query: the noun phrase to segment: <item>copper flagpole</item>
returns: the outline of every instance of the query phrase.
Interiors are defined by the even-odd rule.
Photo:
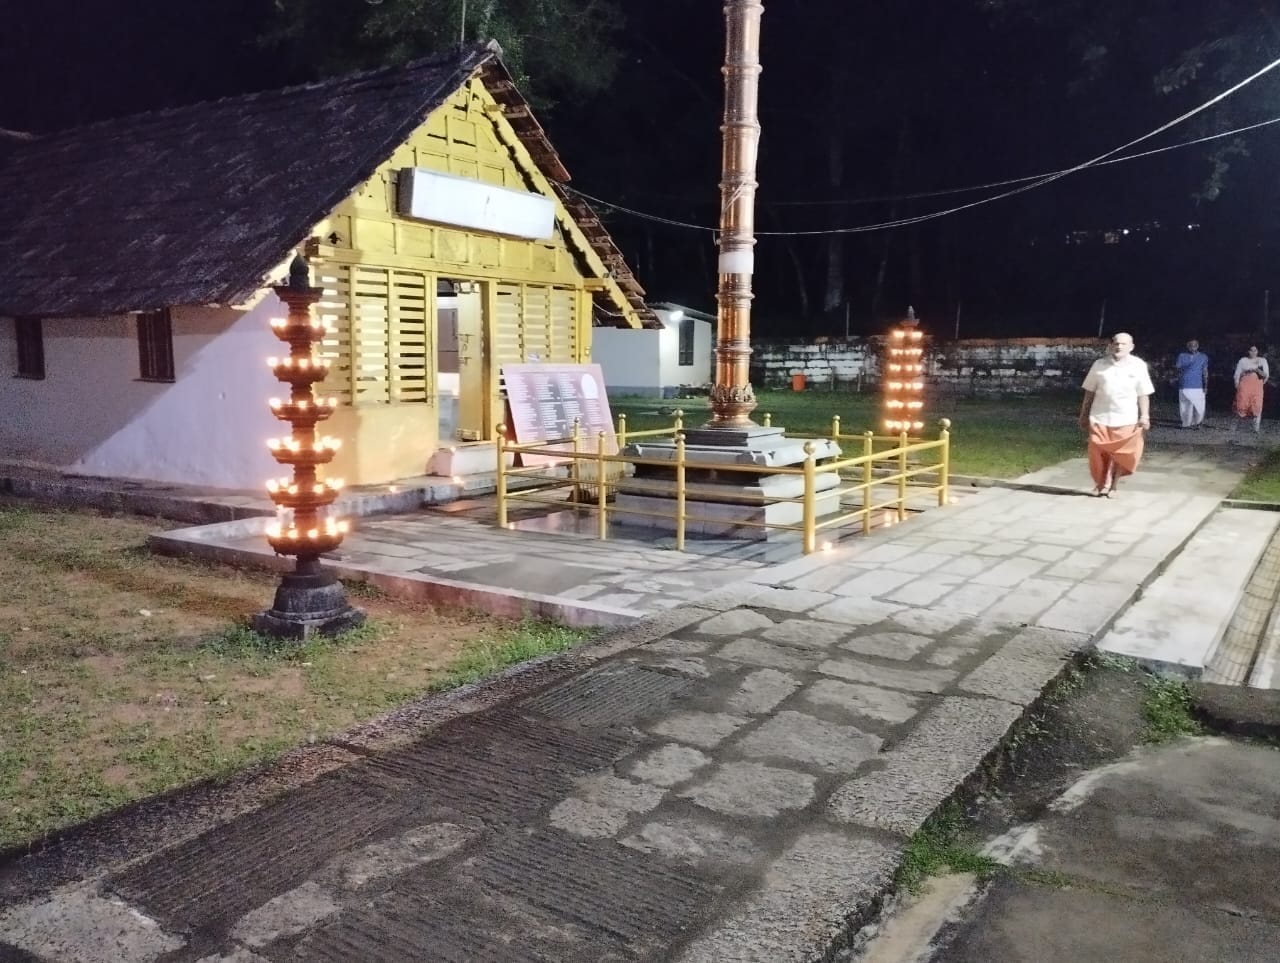
[[[715,382],[710,395],[712,418],[706,427],[741,429],[755,426],[749,416],[757,404],[750,381],[750,315],[754,258],[754,206],[760,125],[758,121],[759,45],[763,4],[757,0],[727,0],[724,10],[726,21],[725,102],[722,128],[722,168],[715,363]]]

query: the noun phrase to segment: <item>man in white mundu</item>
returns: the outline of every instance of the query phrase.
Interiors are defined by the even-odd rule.
[[[1150,396],[1155,392],[1146,363],[1132,354],[1134,341],[1128,333],[1118,333],[1111,339],[1108,355],[1094,362],[1083,382],[1084,395],[1079,417],[1080,426],[1088,432],[1088,457],[1090,470],[1095,486],[1094,495],[1108,497],[1115,490],[1119,478],[1134,473],[1143,452],[1145,431],[1150,428]]]

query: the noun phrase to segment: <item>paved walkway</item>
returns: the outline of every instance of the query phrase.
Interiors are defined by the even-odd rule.
[[[259,780],[157,803],[75,835],[44,853],[0,866],[0,958],[81,963],[320,961],[800,961],[823,957],[864,920],[888,885],[910,833],[977,768],[1072,654],[1086,647],[1215,508],[1239,475],[1232,465],[1191,452],[1152,452],[1133,485],[1111,500],[1088,498],[1081,460],[1035,476],[1033,489],[986,489],[955,505],[834,550],[755,571],[609,635],[601,642],[488,685],[416,706],[329,745],[302,751]]]

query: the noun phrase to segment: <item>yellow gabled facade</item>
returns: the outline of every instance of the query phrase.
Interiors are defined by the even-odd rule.
[[[593,291],[606,291],[615,311],[639,328],[638,317],[478,76],[455,91],[361,186],[313,230],[308,253],[326,295],[317,309],[336,331],[323,345],[323,356],[332,361],[332,373],[322,390],[340,398],[340,407],[326,429],[344,440],[332,470],[350,483],[374,483],[423,474],[437,447],[490,439],[503,416],[499,367],[520,362],[579,363],[589,361]],[[397,181],[400,169],[417,167],[543,195],[556,201],[555,234],[550,240],[530,241],[408,219],[397,214]],[[448,281],[450,310],[456,309],[458,378],[457,437],[440,437],[440,306],[436,287]]]

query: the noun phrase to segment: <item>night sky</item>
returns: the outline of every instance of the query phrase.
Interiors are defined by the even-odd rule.
[[[1066,168],[1142,135],[1280,57],[1280,30],[1266,3],[1232,0],[1211,4],[1085,0],[906,0],[875,4],[849,0],[767,0],[763,26],[758,231],[819,232],[929,214],[999,192],[995,189],[925,198],[901,197]],[[1124,326],[1151,340],[1231,330],[1246,336],[1261,331],[1265,290],[1280,302],[1280,129],[1280,123],[1242,136],[1240,151],[1225,157],[1216,198],[1202,196],[1224,140],[1080,173],[1023,194],[910,226],[830,237],[759,237],[754,331],[763,336],[854,334],[880,330],[911,303],[937,333],[951,334],[959,311],[961,336],[1095,334],[1104,303],[1108,331]],[[311,79],[319,56],[262,45],[274,9],[270,0],[68,0],[54,5],[0,0],[6,35],[0,55],[0,127],[46,131],[120,114]],[[724,27],[720,2],[710,0],[627,0],[621,69],[606,93],[558,98],[540,116],[580,192],[644,214],[713,229],[717,222]],[[714,235],[598,206],[651,297],[714,311]],[[1280,116],[1280,68],[1221,105],[1136,149],[1157,147]],[[1157,90],[1161,70],[1197,63],[1193,81],[1166,94]],[[833,286],[827,265],[834,256],[841,279]],[[1199,58],[1181,59],[1199,44]]]

